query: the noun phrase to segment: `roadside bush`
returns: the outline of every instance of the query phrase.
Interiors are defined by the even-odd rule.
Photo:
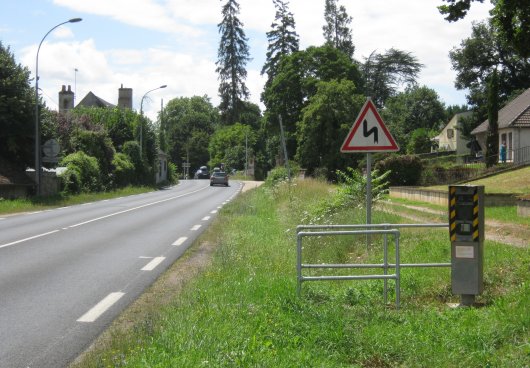
[[[113,182],[116,187],[124,187],[128,185],[132,184],[135,179],[135,168],[128,155],[121,153],[116,153],[112,161],[112,164],[114,168],[113,175]]]
[[[81,192],[81,186],[82,188],[81,180],[81,176],[78,169],[75,165],[71,165],[60,175],[61,183],[61,191],[66,194],[77,194]]]
[[[172,162],[169,162],[168,160],[167,169],[167,179],[169,183],[169,184],[173,184],[177,183],[178,179],[178,174],[177,165]]]
[[[266,179],[264,184],[269,186],[273,186],[278,184],[280,182],[288,180],[288,172],[286,168],[284,167],[276,167],[270,171]]]
[[[92,192],[101,190],[100,170],[98,162],[96,158],[89,156],[82,151],[77,152],[69,155],[61,160],[60,165],[68,168],[64,174],[67,175],[66,179],[68,183],[70,190],[75,190],[77,187],[77,182],[79,182],[79,187],[77,192]],[[67,193],[73,193],[67,191],[67,187],[63,187],[63,191]],[[78,179],[74,178],[78,175]]]
[[[112,162],[114,157],[115,151],[112,141],[105,130],[98,131],[84,130],[79,130],[71,137],[71,145],[74,151],[83,151],[88,155],[97,159],[101,173],[101,178],[107,185],[107,182],[110,178],[109,174],[112,172]]]
[[[393,155],[381,161],[380,161],[375,164],[375,169],[381,172],[391,171],[387,179],[390,185],[396,186],[405,185],[407,186],[419,184],[423,168],[422,162],[417,156],[409,155],[397,156],[399,155]]]

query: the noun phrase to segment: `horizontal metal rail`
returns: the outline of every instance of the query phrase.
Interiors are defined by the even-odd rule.
[[[399,254],[399,231],[396,229],[417,228],[449,228],[449,223],[406,224],[362,224],[328,225],[301,225],[297,226],[298,240],[298,260],[297,264],[298,278],[298,285],[297,292],[300,296],[302,281],[338,280],[373,279],[384,279],[384,302],[386,305],[388,292],[387,287],[387,280],[392,279],[396,279],[396,305],[399,309],[400,288],[399,283],[399,272],[400,268],[422,268],[451,267],[451,263],[400,263]],[[352,235],[358,235],[361,234],[384,234],[384,263],[380,264],[301,264],[302,256],[301,238],[309,236]],[[302,269],[348,269],[352,268],[382,268],[384,271],[384,275],[331,276],[316,276],[312,277],[302,276]],[[388,263],[388,234],[396,234],[392,231],[397,231],[396,254],[396,264]],[[396,269],[396,274],[387,274],[390,268]]]
[[[297,295],[300,295],[302,282],[307,281],[345,280],[364,280],[383,279],[386,285],[387,280],[391,279],[395,280],[396,308],[399,309],[400,303],[400,267],[399,242],[400,232],[396,229],[382,229],[380,230],[364,230],[342,231],[312,231],[308,232],[298,231],[297,238]],[[396,261],[394,274],[387,274],[387,268],[383,267],[385,271],[385,275],[354,275],[332,276],[302,276],[302,268],[375,268],[382,267],[378,264],[371,267],[368,264],[330,265],[323,264],[319,265],[313,265],[306,267],[302,263],[302,239],[305,237],[330,236],[357,235],[375,235],[377,234],[385,235],[385,239],[387,235],[393,235],[395,244],[395,257]],[[385,254],[387,253],[388,242],[385,240]],[[386,288],[385,290],[385,304],[386,302]]]

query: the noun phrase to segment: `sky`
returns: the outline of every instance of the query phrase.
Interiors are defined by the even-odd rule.
[[[226,0],[0,0],[0,40],[15,56],[16,62],[28,68],[33,78],[35,74],[37,48],[46,33],[55,26],[72,18],[83,18],[81,22],[60,26],[46,36],[39,53],[39,87],[49,108],[57,109],[58,93],[63,85],[69,85],[76,94],[76,104],[90,91],[112,104],[117,104],[119,87],[133,88],[133,108],[140,111],[140,102],[145,93],[162,85],[168,87],[150,92],[143,101],[143,112],[154,120],[161,106],[173,98],[207,95],[215,106],[219,103],[216,65],[219,42],[218,24],[221,20],[221,8]],[[455,72],[452,70],[448,52],[471,35],[472,22],[485,20],[492,6],[490,2],[473,3],[471,11],[465,19],[455,23],[447,23],[437,9],[443,0],[339,0],[353,20],[351,26],[355,49],[354,58],[362,62],[374,51],[381,53],[393,47],[413,54],[424,67],[420,75],[419,83],[435,90],[446,105],[466,104],[465,92],[454,89]],[[267,49],[266,33],[274,19],[275,11],[272,0],[239,0],[241,21],[248,40],[252,60],[248,63],[246,84],[251,93],[250,100],[263,108],[259,98],[266,78],[260,75]],[[301,49],[323,44],[324,0],[289,0],[289,8],[294,16]]]

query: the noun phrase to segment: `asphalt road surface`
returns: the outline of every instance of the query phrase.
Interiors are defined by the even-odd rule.
[[[232,182],[230,187],[209,187],[209,180],[189,180],[169,189],[149,193],[28,214],[0,217],[0,368],[22,367],[55,368],[68,366],[112,321],[128,305],[185,251],[199,234],[204,230],[220,208],[240,192],[241,182]]]

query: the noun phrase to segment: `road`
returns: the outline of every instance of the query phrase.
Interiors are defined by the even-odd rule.
[[[205,229],[221,207],[239,193],[242,183],[232,182],[230,187],[210,187],[208,180],[189,180],[169,189],[138,195],[33,213],[0,218],[0,368],[23,367],[65,367],[87,348],[100,333],[167,268],[184,253],[198,235]]]

